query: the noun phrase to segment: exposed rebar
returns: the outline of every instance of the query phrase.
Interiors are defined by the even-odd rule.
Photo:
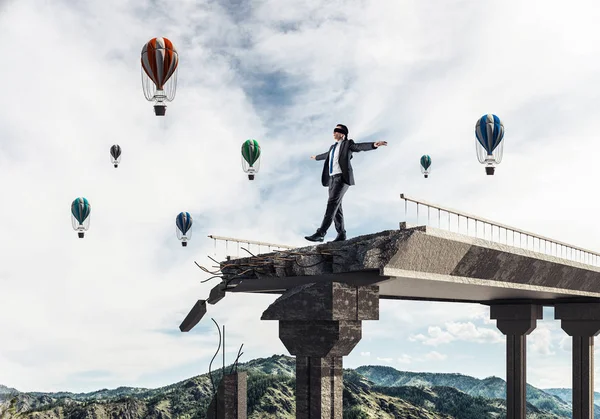
[[[215,386],[212,375],[212,363],[216,357],[221,347],[221,332],[219,326],[216,321],[212,317],[211,319],[215,324],[219,333],[219,345],[215,354],[211,360],[210,364],[209,365],[209,378],[210,378],[213,389],[213,398],[216,394],[216,391]]]

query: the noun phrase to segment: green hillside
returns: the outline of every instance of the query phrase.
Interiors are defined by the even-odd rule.
[[[344,369],[344,388],[343,399],[345,419],[363,419],[372,418],[471,419],[504,418],[506,414],[504,397],[505,381],[495,377],[482,380],[458,374],[409,373],[382,366],[363,366],[354,370]],[[19,418],[53,419],[158,418],[162,419],[179,418],[183,419],[204,418],[212,395],[212,386],[207,373],[171,385],[155,389],[121,387],[116,389],[104,389],[88,393],[41,393],[37,392],[23,393],[0,386],[0,419]],[[283,355],[275,355],[268,358],[256,359],[239,365],[239,370],[248,372],[248,415],[250,419],[295,418],[295,358]],[[528,418],[570,418],[570,403],[556,396],[530,386],[528,390]],[[220,379],[220,370],[213,373],[216,384]]]

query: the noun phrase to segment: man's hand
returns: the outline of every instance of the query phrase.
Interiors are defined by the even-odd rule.
[[[316,156],[311,156],[310,158],[314,160],[316,159]]]
[[[374,145],[376,148],[382,146],[387,146],[387,142],[385,141],[377,141],[379,142],[375,142]]]

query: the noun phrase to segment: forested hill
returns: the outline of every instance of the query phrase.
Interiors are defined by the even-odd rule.
[[[344,370],[344,417],[349,419],[382,418],[480,419],[505,417],[506,413],[504,398],[505,382],[498,378],[492,377],[482,380],[458,374],[409,373],[382,366],[363,366],[355,370],[349,369]],[[207,373],[171,385],[155,389],[122,387],[115,389],[103,389],[89,393],[22,393],[4,386],[0,386],[0,419],[19,418],[57,419],[62,418],[82,419],[89,418],[105,419],[117,417],[126,419],[149,418],[204,418],[212,392],[212,386]],[[295,376],[295,359],[281,354],[241,363],[238,369],[248,371],[248,415],[249,419],[295,418],[294,380]],[[571,418],[570,403],[556,396],[530,386],[528,390],[528,418]],[[219,371],[212,374],[217,384],[220,377]]]

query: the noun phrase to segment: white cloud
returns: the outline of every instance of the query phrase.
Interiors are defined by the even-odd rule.
[[[381,361],[387,363],[391,363],[393,360],[393,358],[388,357],[382,358],[384,357],[377,357],[377,361]]]
[[[438,361],[442,361],[446,359],[447,357],[447,355],[439,353],[440,352],[435,351],[431,351],[425,355],[425,358],[428,360]]]
[[[397,362],[401,364],[409,364],[412,362],[412,358],[411,356],[406,354],[402,354],[401,356],[397,358]]]
[[[479,328],[470,322],[465,323],[457,322],[446,322],[444,331],[438,326],[432,326],[428,327],[428,335],[419,334],[411,336],[409,339],[412,341],[419,341],[426,345],[435,346],[449,343],[455,341],[464,341],[480,343],[497,343],[504,342],[503,336],[496,330],[485,328]]]
[[[469,320],[477,320],[482,322],[483,324],[496,326],[496,320],[490,319],[490,309],[488,306],[478,305],[473,305],[471,314],[470,312]]]
[[[552,350],[554,345],[553,344],[552,330],[544,324],[539,324],[533,332],[527,337],[528,350],[532,353],[544,355],[553,355],[555,352]]]
[[[560,339],[559,346],[564,352],[572,353],[572,337],[568,336],[564,336]]]
[[[471,342],[482,343],[500,343],[505,341],[505,339],[499,331],[494,329],[480,327],[476,327],[473,323],[469,322],[465,323],[455,322],[446,323],[446,329],[458,339]]]
[[[404,331],[413,331],[438,322],[440,318],[450,321],[473,320],[483,320],[489,317],[489,307],[484,306],[477,304],[453,303],[404,301],[394,300],[382,300],[380,303],[380,320],[387,320],[401,324],[400,334]],[[377,323],[373,323],[372,327],[377,327]],[[385,333],[385,329],[382,329],[382,333]]]
[[[370,357],[371,353],[370,355],[370,352],[360,352],[360,356],[365,357]]]
[[[436,346],[454,341],[457,337],[446,331],[442,331],[441,327],[433,326],[428,327],[428,336],[420,334],[408,338],[412,341],[419,341],[426,345]]]
[[[557,361],[553,359],[538,363],[535,367],[528,365],[527,378],[528,383],[536,383],[535,386],[542,389],[549,388],[571,388],[572,382],[571,366],[568,359]]]

